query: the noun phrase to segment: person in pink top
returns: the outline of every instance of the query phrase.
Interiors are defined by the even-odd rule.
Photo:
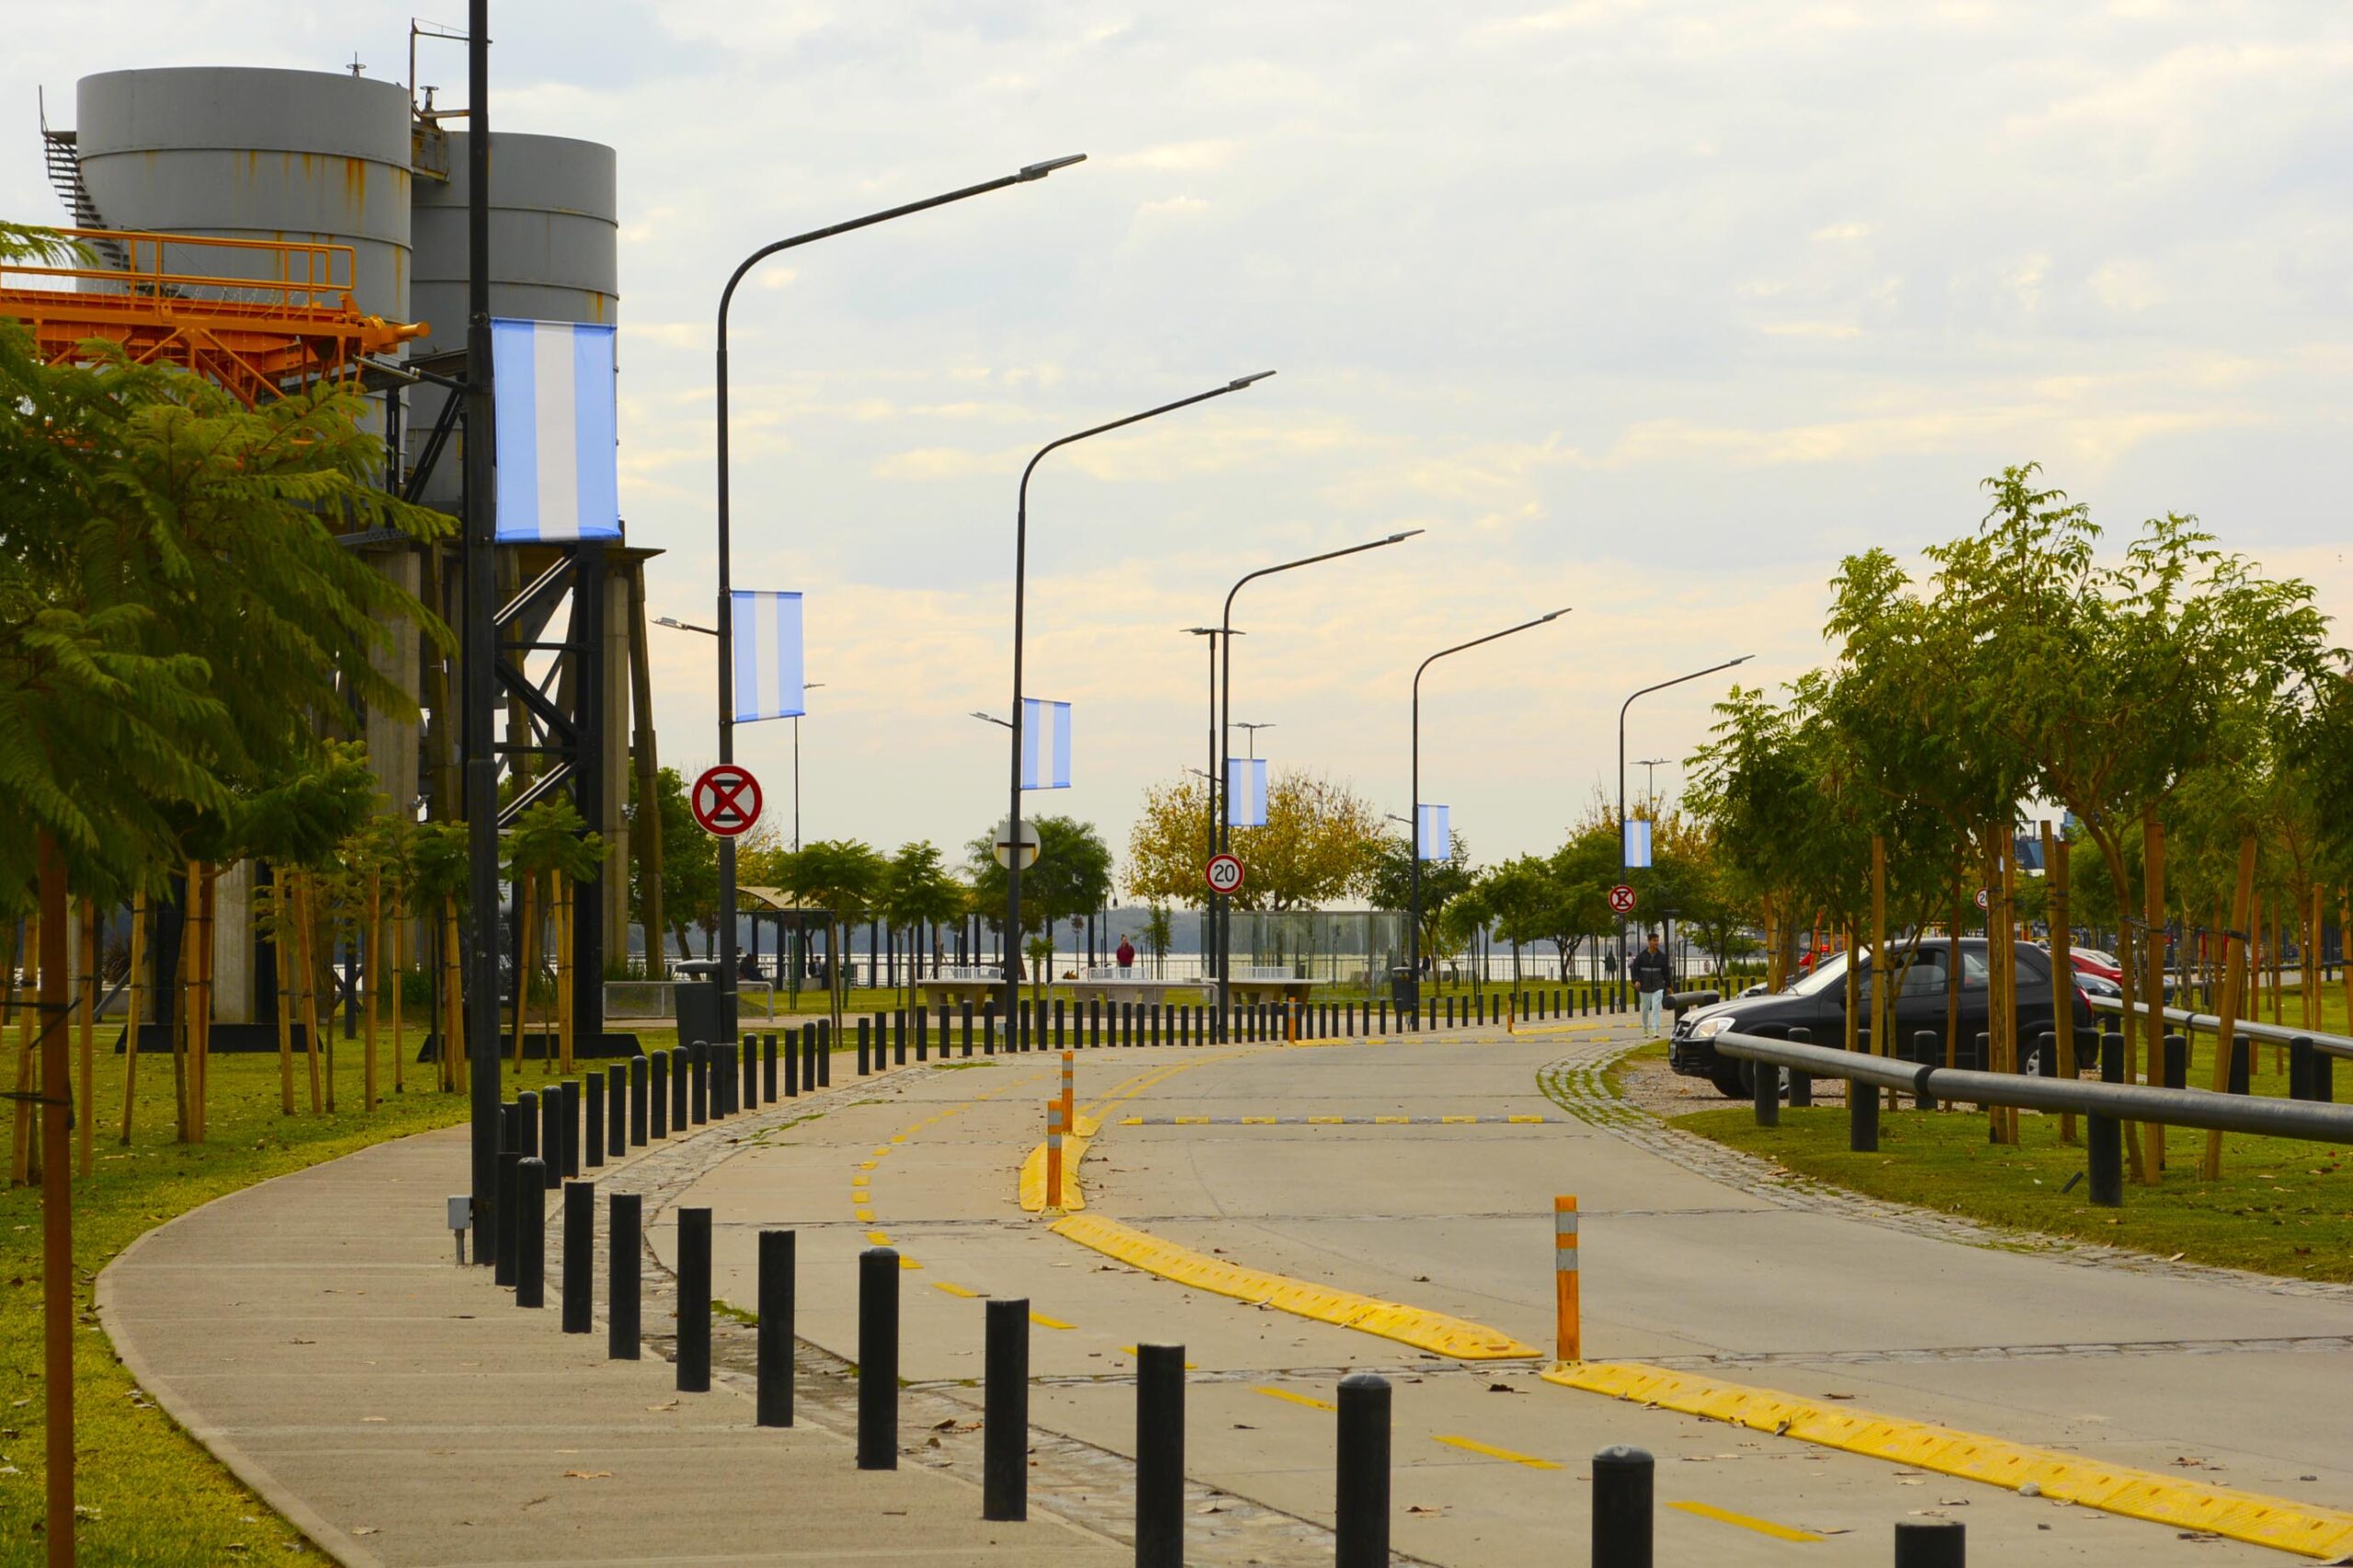
[[[1129,938],[1123,936],[1115,954],[1116,960],[1124,979],[1134,963],[1136,951]]]

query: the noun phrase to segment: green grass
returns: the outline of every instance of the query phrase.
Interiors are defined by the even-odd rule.
[[[1985,1116],[1964,1110],[1923,1115],[1908,1108],[1882,1113],[1878,1153],[1849,1152],[1846,1108],[1783,1108],[1778,1128],[1757,1128],[1748,1107],[1731,1106],[1675,1118],[1673,1125],[1779,1162],[1791,1170],[1863,1194],[1957,1214],[1999,1225],[2290,1278],[2353,1282],[2353,1156],[2341,1145],[2238,1134],[2224,1135],[2222,1178],[2209,1183],[2196,1174],[2207,1135],[2192,1129],[2167,1128],[2165,1168],[2155,1187],[2127,1181],[2122,1210],[2095,1208],[2083,1182],[2063,1190],[2086,1164],[2082,1143],[2063,1144],[2058,1117],[2019,1113],[2020,1142],[2007,1148],[1988,1142]],[[2249,1088],[2257,1096],[2285,1096],[2284,1054],[2265,1044],[2256,1051]],[[2195,1087],[2211,1085],[2212,1039],[2201,1036],[2192,1046],[2188,1081]],[[2353,1074],[2339,1066],[2338,1096],[2353,1092]]]
[[[360,1110],[362,1068],[357,1045],[336,1042],[336,1115],[280,1115],[275,1054],[218,1054],[211,1061],[210,1140],[200,1146],[175,1142],[170,1057],[142,1054],[132,1143],[119,1144],[122,1058],[101,1051],[97,1060],[94,1176],[74,1183],[76,1442],[81,1561],[87,1563],[184,1564],[319,1562],[322,1556],[140,1393],[89,1310],[96,1273],[142,1233],[220,1195],[390,1139],[464,1120],[466,1099],[432,1091],[429,1072],[411,1066],[408,1092],[392,1096],[389,1055],[380,1068],[384,1093],[373,1114]],[[37,1562],[44,1483],[45,1397],[41,1371],[41,1194],[34,1188],[0,1192],[0,1564]],[[306,1081],[297,1062],[298,1105],[308,1107]],[[526,1087],[544,1081],[535,1063],[525,1070]]]

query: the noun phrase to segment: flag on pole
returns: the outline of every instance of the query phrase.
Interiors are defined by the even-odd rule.
[[[796,592],[734,591],[731,592],[734,719],[737,723],[799,716],[805,712],[801,595]]]
[[[1232,826],[1241,827],[1266,825],[1267,821],[1267,761],[1263,759],[1229,757],[1226,787],[1229,799],[1226,816]]]
[[[621,538],[618,499],[614,328],[608,325],[495,318],[491,324],[495,395],[496,539],[502,542],[560,542]]]
[[[1624,823],[1624,864],[1628,869],[1652,867],[1651,822],[1646,819],[1630,819]]]
[[[1419,858],[1424,860],[1443,862],[1450,860],[1450,835],[1449,807],[1442,804],[1423,804],[1417,807],[1417,835]]]
[[[1021,744],[1021,787],[1026,790],[1071,788],[1071,703],[1025,699],[1023,702]]]

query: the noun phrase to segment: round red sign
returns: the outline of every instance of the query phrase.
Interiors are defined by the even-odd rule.
[[[1611,909],[1620,915],[1633,913],[1636,903],[1635,891],[1628,884],[1618,884],[1609,891],[1608,900]]]
[[[758,784],[749,771],[738,765],[727,764],[708,768],[696,780],[689,797],[690,810],[698,824],[716,837],[740,836],[756,824],[761,812],[762,799]]]
[[[1231,894],[1240,890],[1245,881],[1245,869],[1242,862],[1233,855],[1221,853],[1211,858],[1204,867],[1205,881],[1212,892],[1222,894]]]

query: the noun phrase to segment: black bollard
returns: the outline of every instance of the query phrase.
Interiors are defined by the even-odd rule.
[[[974,1014],[972,1005],[969,999],[959,1003],[959,1013],[961,1028],[961,1057],[970,1059],[973,1052]]]
[[[670,1073],[669,1125],[674,1131],[683,1133],[688,1125],[688,1089],[689,1073],[688,1053],[684,1048],[674,1048],[670,1053]]]
[[[629,1062],[629,1144],[633,1148],[645,1146],[648,1142],[648,1090],[651,1064],[647,1056],[641,1051]]]
[[[562,1331],[567,1334],[586,1334],[592,1331],[595,1183],[585,1181],[568,1182],[563,1189],[563,1236]]]
[[[1335,1568],[1386,1568],[1390,1561],[1391,1388],[1379,1375],[1358,1371],[1341,1379],[1337,1392]]]
[[[618,1160],[625,1156],[629,1146],[630,1067],[628,1063],[616,1062],[607,1068],[608,1085],[607,1097],[608,1124],[605,1143],[608,1159]]]
[[[774,1103],[779,1097],[778,1040],[775,1033],[767,1033],[762,1039],[763,1096],[767,1102]]]
[[[2122,1207],[2123,1165],[2120,1125],[2115,1118],[2091,1114],[2086,1118],[2086,1141],[2089,1200],[2098,1207]],[[2102,1082],[2121,1084],[2124,1076],[2123,1040],[2120,1032],[2108,1031],[2100,1037],[2099,1066]]]
[[[512,1287],[517,1281],[520,1177],[519,1167],[525,1156],[518,1149],[507,1148],[499,1153],[494,1213],[496,1223],[494,1284]]]
[[[915,1059],[919,1064],[928,1062],[928,1008],[919,1005],[912,1012],[915,1043]]]
[[[2244,1035],[2234,1035],[2228,1068],[2227,1093],[2243,1096],[2249,1094],[2255,1043],[2251,1038]]]
[[[1849,1125],[1849,1146],[1851,1152],[1876,1152],[1879,1147],[1879,1123],[1881,1095],[1879,1087],[1850,1079],[1847,1083]],[[1858,1034],[1859,1054],[1869,1052],[1867,1030]]]
[[[1937,1030],[1915,1030],[1913,1040],[1913,1061],[1922,1068],[1935,1068],[1942,1065],[1941,1040]],[[1933,1111],[1938,1108],[1938,1101],[1932,1095],[1923,1094],[1916,1097],[1915,1108],[1923,1111]]]
[[[993,1299],[984,1303],[985,1327],[983,1436],[983,1519],[995,1521],[1019,1521],[1027,1518],[1029,1339],[1029,1301],[1025,1299]]]
[[[801,1091],[801,1062],[803,1054],[796,1032],[788,1030],[785,1034],[781,1048],[783,1073],[783,1093],[786,1098],[796,1098]]]
[[[1960,1521],[1906,1521],[1894,1525],[1895,1568],[1965,1568],[1965,1527]]]
[[[2162,1037],[2163,1085],[2169,1088],[2180,1089],[2188,1087],[2188,1042],[2185,1034],[2168,1033]]]
[[[871,1019],[864,1017],[858,1019],[857,1044],[858,1074],[861,1076],[869,1075],[872,1069],[871,1055]],[[787,1095],[794,1094],[789,1071]]]
[[[816,1024],[816,1087],[831,1086],[831,1063],[834,1041],[831,1019],[820,1019]]]
[[[600,1167],[604,1162],[606,1115],[605,1099],[606,1081],[603,1074],[589,1069],[585,1071],[585,1112],[583,1129],[582,1165],[584,1170]]]
[[[642,1195],[635,1193],[613,1193],[608,1196],[608,1359],[640,1359],[641,1260]]]
[[[546,1163],[536,1156],[526,1156],[517,1165],[515,1265],[516,1306],[535,1309],[544,1306],[545,1181]]]
[[[1135,1562],[1138,1568],[1183,1568],[1184,1350],[1182,1346],[1144,1344],[1137,1346],[1137,1381]]]
[[[892,1066],[905,1066],[908,1061],[907,1016],[905,1008],[895,1008],[891,1016],[892,1054]]]
[[[2307,1097],[2319,1103],[2332,1103],[2334,1096],[2333,1078],[2335,1056],[2315,1047],[2306,1079]]]
[[[708,1042],[697,1040],[688,1047],[688,1099],[686,1122],[692,1125],[705,1125],[709,1119],[710,1105],[708,1090],[710,1046]]]
[[[582,1174],[583,1163],[582,1155],[584,1086],[580,1079],[566,1079],[560,1085],[561,1097],[563,1174],[563,1178],[576,1178]]]
[[[793,1425],[793,1397],[796,1236],[793,1231],[763,1230],[758,1235],[756,1425],[788,1428]]]
[[[542,1191],[560,1184],[563,1137],[562,1115],[562,1094],[560,1085],[549,1085],[539,1094],[537,1142],[530,1151],[541,1163]]]
[[[2314,1097],[2310,1093],[2311,1068],[2315,1053],[2313,1042],[2305,1037],[2295,1037],[2290,1041],[2288,1053],[2289,1066],[2289,1097],[2294,1100],[2303,1100]],[[2167,1036],[2168,1041],[2177,1037]]]
[[[897,1469],[896,1418],[898,1368],[900,1256],[890,1247],[869,1247],[858,1256],[858,1393],[857,1467],[862,1470],[893,1470]]]
[[[742,1108],[756,1109],[761,1102],[761,1059],[758,1037],[746,1036],[742,1043],[743,1057],[741,1081]]]
[[[817,1027],[812,1023],[803,1025],[801,1031],[801,1081],[804,1091],[813,1093],[818,1087],[820,1079]]]
[[[997,1031],[995,1003],[991,1001],[983,1003],[982,1009],[982,1044],[983,1056],[994,1056],[996,1052]]]
[[[682,1208],[677,1210],[676,1364],[676,1387],[681,1392],[707,1392],[710,1386],[711,1218],[710,1208]]]
[[[655,1051],[651,1056],[649,1065],[649,1090],[647,1099],[650,1119],[649,1138],[656,1142],[666,1138],[670,1108],[672,1101],[669,1085],[669,1051]]]
[[[1597,1452],[1592,1460],[1592,1568],[1653,1568],[1654,1460],[1645,1449],[1615,1444]]]
[[[1749,1079],[1755,1124],[1760,1127],[1775,1127],[1779,1125],[1779,1074],[1777,1067],[1761,1061],[1749,1061],[1742,1066]]]

